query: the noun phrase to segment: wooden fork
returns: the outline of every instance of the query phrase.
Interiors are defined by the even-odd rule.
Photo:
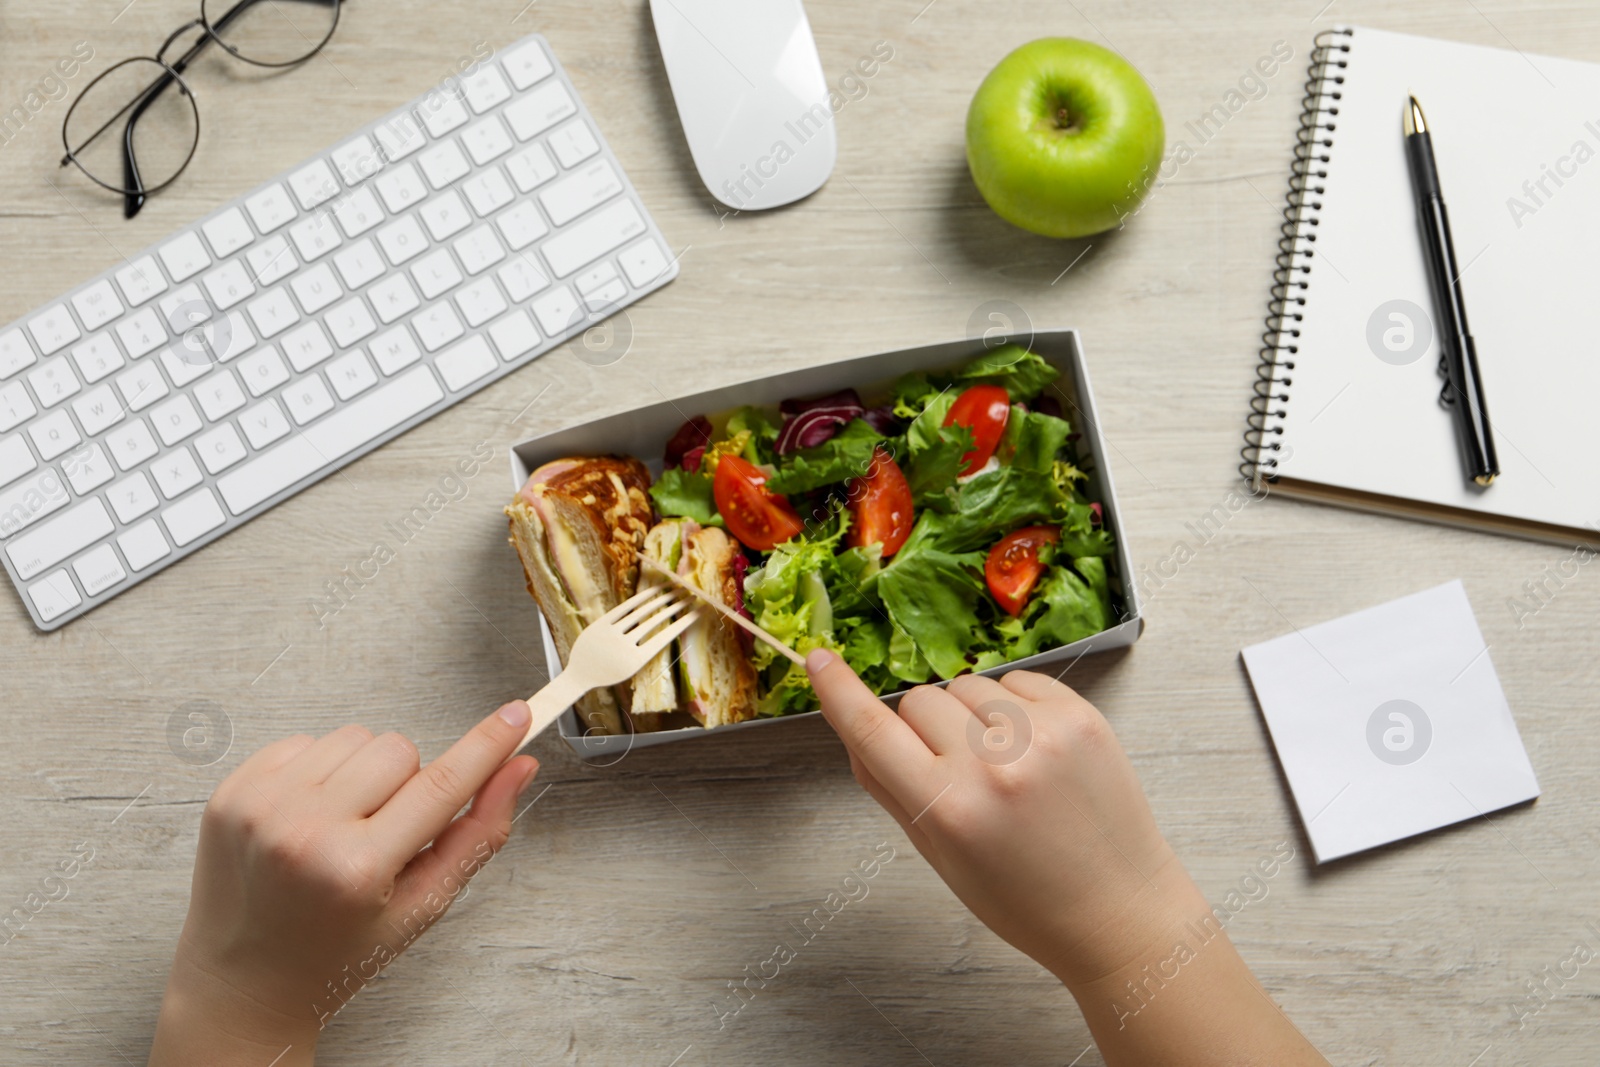
[[[653,587],[637,593],[582,630],[573,645],[563,670],[547,685],[527,699],[533,716],[519,750],[535,737],[575,701],[593,689],[626,682],[700,617],[699,607],[675,621],[670,620],[694,602],[674,588]]]

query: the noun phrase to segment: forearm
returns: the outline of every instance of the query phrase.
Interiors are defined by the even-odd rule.
[[[175,961],[162,1004],[149,1061],[150,1067],[185,1067],[202,1063],[212,1067],[312,1067],[319,1027],[308,1015],[307,1019],[290,1019],[262,1007],[217,978],[193,966],[180,954]]]
[[[1164,912],[1163,928],[1143,939],[1146,946],[1113,972],[1085,982],[1067,982],[1109,1067],[1156,1064],[1166,1067],[1308,1067],[1328,1064],[1269,997],[1237,952],[1203,897],[1191,884]]]

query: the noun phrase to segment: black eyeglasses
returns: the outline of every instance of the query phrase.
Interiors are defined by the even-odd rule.
[[[65,152],[60,165],[76,164],[93,182],[124,197],[124,217],[134,218],[149,196],[171,185],[192,159],[199,140],[199,115],[193,92],[183,77],[184,70],[214,41],[235,58],[262,68],[290,68],[313,58],[334,34],[340,16],[340,0],[202,0],[200,17],[172,32],[154,57],[136,57],[119,62],[89,83],[77,96],[64,119],[62,133]],[[167,55],[185,34],[198,29],[201,35],[182,54],[169,61]],[[119,136],[104,136],[120,124]]]

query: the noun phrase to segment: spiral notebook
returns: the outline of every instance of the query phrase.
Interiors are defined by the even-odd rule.
[[[1313,52],[1244,454],[1243,473],[1261,489],[1376,511],[1574,544],[1600,542],[1600,171],[1600,65],[1355,27],[1320,34]],[[1502,471],[1494,485],[1479,491],[1465,476],[1451,411],[1440,403],[1439,344],[1402,139],[1402,109],[1409,93],[1422,102],[1433,140]]]

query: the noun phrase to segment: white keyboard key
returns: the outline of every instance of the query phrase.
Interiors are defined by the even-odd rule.
[[[499,71],[493,64],[485,63],[476,70],[460,79],[462,93],[474,113],[482,114],[510,98],[511,91]]]
[[[28,593],[41,619],[47,623],[81,604],[82,600],[65,569],[59,569],[28,588]]]
[[[225,516],[211,489],[202,489],[162,512],[161,518],[175,546],[182,548],[225,523]]]
[[[254,241],[254,234],[239,208],[231,207],[225,211],[204,223],[202,228],[216,258],[223,259]]]
[[[483,224],[456,241],[453,246],[469,276],[478,274],[504,259],[506,253],[496,238],[492,226]]]
[[[447,249],[440,249],[418,261],[412,268],[412,274],[425,300],[432,300],[460,283],[464,279]]]
[[[385,325],[392,323],[420,306],[420,299],[404,274],[396,274],[371,288],[369,294],[379,319]]]
[[[208,422],[215,422],[242,407],[246,402],[245,394],[234,374],[227,369],[219,368],[194,390],[194,396]]]
[[[67,410],[59,410],[29,423],[28,432],[41,458],[47,462],[68,451],[78,444],[81,438]]]
[[[483,337],[475,336],[441,354],[435,359],[435,364],[450,391],[458,391],[495,370],[499,364]]]
[[[524,254],[513,257],[509,263],[498,271],[497,275],[513,303],[520,304],[549,285],[549,280],[538,266],[534,263],[529,255]]]
[[[85,434],[95,437],[124,418],[125,412],[109,385],[102,385],[92,389],[73,402],[73,409]]]
[[[199,467],[188,448],[181,448],[162,456],[149,468],[163,496],[170,501],[203,480]]]
[[[563,278],[624,243],[644,233],[647,225],[631,200],[623,200],[599,210],[550,238],[541,249],[557,278]]]
[[[462,190],[473,209],[482,218],[509,204],[516,196],[510,184],[499,168],[491,168],[474,176],[463,183]]]
[[[290,379],[290,372],[275,347],[267,346],[240,360],[238,368],[251,395],[258,398]]]
[[[256,344],[256,339],[250,328],[249,321],[241,311],[235,311],[211,321],[201,328],[198,348],[211,363],[225,363],[254,348]]]
[[[275,183],[258,193],[246,199],[245,206],[260,233],[266,235],[289,222],[295,217],[296,211],[289,195],[281,185]]]
[[[163,444],[170,447],[199,431],[204,423],[189,396],[181,394],[151,410],[149,418]]]
[[[581,295],[589,296],[618,277],[617,268],[609,261],[603,261],[583,271],[572,280]]]
[[[37,357],[20,329],[13,329],[0,335],[0,379],[5,379],[33,364]]]
[[[124,366],[124,360],[110,333],[92,335],[88,340],[72,349],[72,357],[86,384],[93,384]]]
[[[0,494],[0,538],[12,536],[35,522],[67,505],[70,499],[65,483],[54,468],[48,467],[42,471],[14,485]]]
[[[370,188],[362,188],[350,194],[335,205],[332,210],[339,225],[346,237],[353,239],[368,231],[383,221],[385,216],[375,195]]]
[[[332,355],[334,349],[319,324],[311,322],[284,336],[281,342],[284,355],[297,373],[303,373]]]
[[[161,246],[159,250],[160,259],[174,283],[181,283],[209,266],[211,261],[198,235],[191,231]]]
[[[408,163],[391,169],[380,176],[375,184],[385,204],[391,212],[398,213],[420,202],[427,196],[428,188],[414,166]]]
[[[378,242],[392,265],[399,266],[427,250],[430,243],[414,215],[407,215],[377,231]]]
[[[333,262],[348,290],[357,290],[382,275],[386,268],[382,258],[372,240],[365,239],[335,255]]]
[[[387,161],[399,161],[422,147],[427,142],[413,114],[408,109],[388,119],[373,131]]]
[[[425,152],[419,157],[418,162],[433,189],[441,189],[470,172],[471,166],[455,140],[444,142]]]
[[[458,291],[455,298],[469,327],[475,328],[496,317],[506,310],[507,304],[492,278],[484,278]]]
[[[553,69],[552,65],[539,41],[532,41],[503,57],[502,61],[513,85],[520,91],[528,88],[551,73]]]
[[[127,409],[133,411],[140,411],[166,396],[169,389],[157,365],[147,362],[137,364],[117,377],[115,381]]]
[[[555,176],[558,171],[548,152],[542,145],[535,144],[508,158],[505,165],[517,187],[522,193],[527,193]]]
[[[159,347],[167,341],[168,336],[161,317],[154,308],[146,308],[118,323],[115,329],[123,347],[131,358],[138,359]]]
[[[474,163],[483,166],[514,148],[515,143],[498,117],[491,116],[463,130],[462,139]]]
[[[96,596],[120,582],[127,576],[111,544],[103,544],[82,556],[72,566],[87,596]]]
[[[298,265],[285,239],[281,235],[266,239],[248,251],[245,258],[259,286],[269,286],[293,273]]]
[[[332,161],[347,186],[355,186],[382,169],[383,161],[371,139],[363,135],[357,137],[335,149],[331,154]]]
[[[40,405],[47,410],[79,393],[81,386],[69,363],[67,356],[59,356],[47,361],[28,374],[28,381]]]
[[[444,399],[444,394],[427,366],[419,366],[354,401],[326,419],[221,477],[215,485],[233,515],[238,515],[285,490],[297,482],[316,473]]]
[[[128,304],[133,307],[143,304],[166,290],[167,283],[153,257],[146,255],[116,272],[115,277]]]
[[[0,388],[0,432],[5,432],[19,425],[36,413],[36,409],[23,383],[19,381]]]
[[[0,486],[6,485],[37,468],[37,462],[22,435],[13,435],[0,440]]]
[[[289,410],[290,415],[298,425],[303,426],[333,408],[335,402],[319,376],[311,375],[297,381],[281,395]]]
[[[385,375],[391,375],[417,361],[421,356],[420,350],[408,331],[403,327],[396,327],[375,338],[369,345],[370,352]]]
[[[25,581],[112,533],[115,526],[103,503],[93,498],[49,520],[11,541],[6,550],[19,577]]]
[[[295,171],[288,179],[290,187],[303,210],[309,211],[337,195],[340,188],[332,170],[326,162],[319,159]]]
[[[627,288],[620,278],[616,278],[591,292],[584,294],[584,302],[591,311],[598,314],[608,314],[613,310],[617,309],[627,296]]]
[[[257,331],[262,338],[271,338],[299,322],[300,316],[286,290],[280,287],[269,291],[261,297],[248,304],[246,308]]]
[[[160,357],[160,361],[174,387],[180,389],[209,373],[214,365],[212,354],[207,349],[192,349],[182,346],[174,346],[163,351]]]
[[[504,361],[511,361],[536,347],[540,341],[538,331],[525,311],[519,309],[490,327],[489,334]]]
[[[593,162],[555,183],[539,194],[539,198],[554,225],[563,226],[583,213],[621,193],[623,188],[621,180],[608,160],[601,159]]]
[[[211,319],[216,310],[204,297],[198,284],[187,284],[159,300],[157,305],[161,316],[173,334],[180,335],[193,326]]]
[[[155,520],[151,518],[119,537],[117,542],[130,569],[137,573],[170,554],[171,550]]]
[[[349,400],[377,383],[377,376],[367,359],[360,351],[353,351],[330,363],[325,370],[335,393],[341,401]]]
[[[65,304],[59,304],[28,320],[28,329],[43,355],[48,356],[80,338],[81,334]]]
[[[135,472],[108,489],[107,497],[120,522],[125,525],[154,509],[158,504],[158,498],[146,475],[142,472]]]
[[[324,319],[337,347],[348,348],[375,331],[377,326],[362,300],[356,296],[332,309]]]
[[[334,218],[330,213],[318,212],[293,225],[288,232],[303,262],[310,263],[339,247],[342,242]]]
[[[564,85],[558,82],[553,82],[533,91],[505,108],[502,113],[509,122],[518,140],[526,141],[576,113],[577,107]]]
[[[240,418],[240,423],[252,448],[260,449],[283,437],[290,432],[290,426],[280,407],[274,400],[268,399],[247,410]]]
[[[85,447],[76,449],[63,460],[63,468],[74,493],[79,496],[84,496],[112,479],[115,474],[111,461],[99,444],[91,443]]]
[[[319,265],[303,271],[290,281],[290,285],[306,314],[313,315],[337,301],[343,294],[330,267],[326,264]]]
[[[230,260],[217,269],[205,275],[201,280],[213,305],[219,310],[225,310],[254,294],[256,290],[244,263],[239,260]]]
[[[515,251],[520,251],[546,235],[550,230],[531,201],[522,201],[498,216],[497,223],[509,247]]]
[[[418,113],[429,134],[435,139],[441,138],[470,120],[470,115],[459,99],[445,88],[439,87],[432,91],[418,104]]]
[[[157,453],[159,449],[148,427],[142,419],[135,419],[130,423],[119,428],[104,439],[119,468],[124,471],[128,471]]]
[[[231,424],[225,423],[196,438],[194,447],[209,474],[217,474],[245,458],[247,451],[238,433]]]
[[[580,320],[582,316],[576,296],[567,286],[559,286],[532,304],[532,309],[544,333],[553,338],[563,334]]]
[[[462,336],[466,331],[448,301],[441,302],[410,320],[424,348],[429,352],[433,352]]]
[[[637,288],[642,287],[657,279],[669,269],[669,261],[655,238],[648,238],[625,249],[618,257],[624,271],[632,285]]]
[[[555,153],[562,166],[570,169],[599,151],[599,146],[587,123],[580,119],[555,131],[547,140],[549,146]]]
[[[466,228],[472,221],[472,216],[456,192],[451,190],[433,198],[422,206],[418,213],[435,240],[444,240]]]
[[[93,332],[121,314],[124,309],[109,281],[103,279],[94,283],[73,297],[72,302],[85,329]]]

